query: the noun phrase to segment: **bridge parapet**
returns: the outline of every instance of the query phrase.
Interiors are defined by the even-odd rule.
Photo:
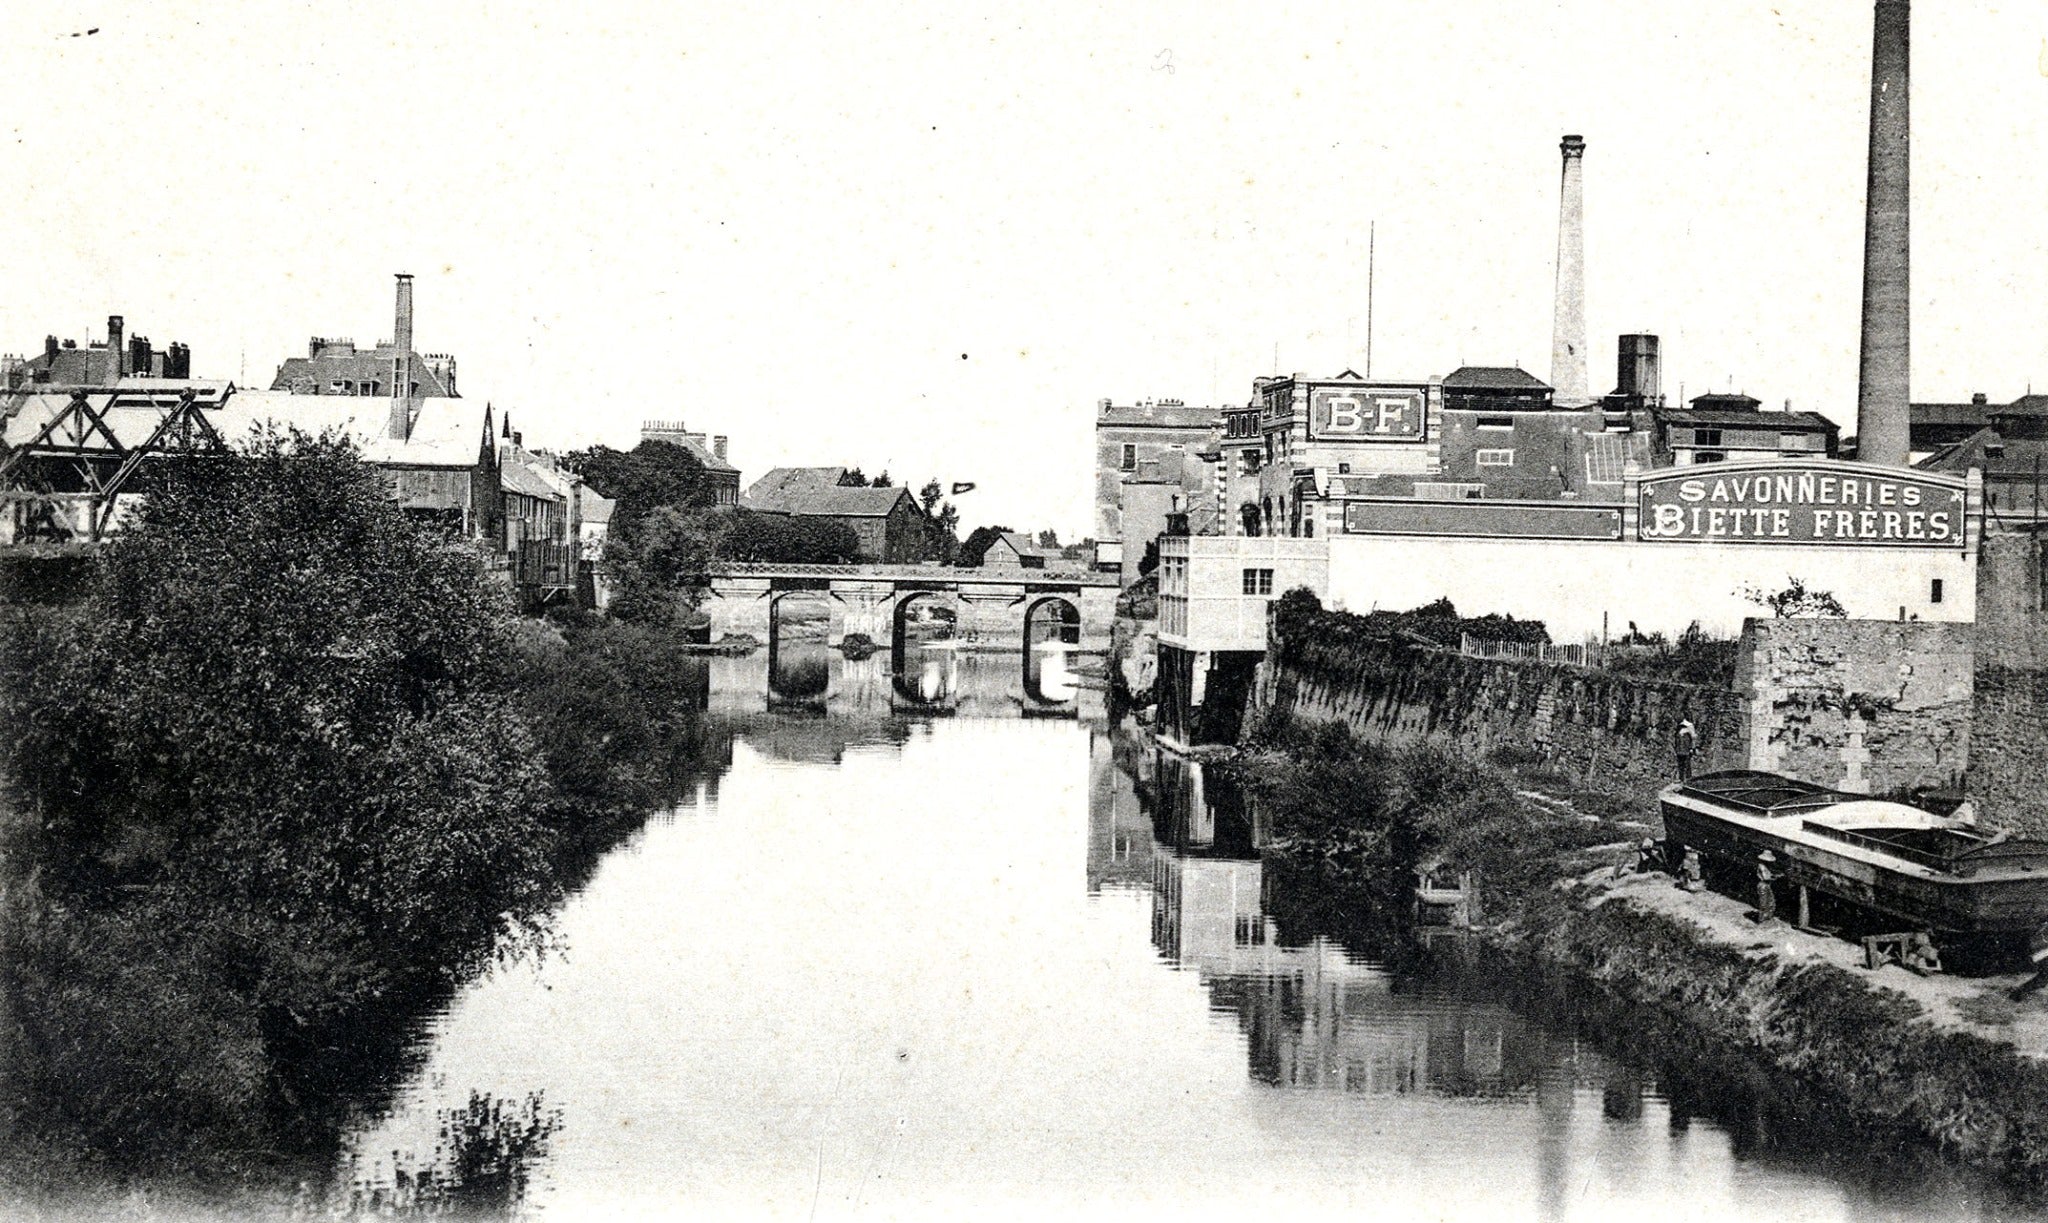
[[[953,583],[979,585],[1060,584],[1116,588],[1119,584],[1119,574],[1081,568],[1014,569],[1010,568],[968,568],[933,565],[854,564],[849,565],[791,564],[719,561],[706,567],[706,576],[714,580],[747,577],[769,577],[851,579]]]

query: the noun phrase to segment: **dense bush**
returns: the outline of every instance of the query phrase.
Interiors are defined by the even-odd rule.
[[[1240,775],[1269,803],[1277,845],[1296,866],[1307,863],[1326,884],[1351,893],[1354,906],[1383,910],[1404,906],[1417,865],[1434,863],[1473,872],[1489,902],[1524,899],[1566,874],[1565,863],[1590,845],[1613,839],[1613,829],[1579,820],[1559,809],[1525,802],[1498,772],[1439,748],[1419,747],[1394,751],[1355,740],[1343,723],[1305,723],[1275,716],[1255,727],[1252,740],[1269,753]]]
[[[250,1176],[321,1138],[306,1086],[317,1064],[361,1057],[366,1025],[386,1026],[489,961],[542,937],[572,847],[608,820],[668,800],[694,761],[695,695],[659,635],[588,621],[554,628],[516,622],[476,550],[407,520],[344,443],[273,436],[244,454],[193,462],[153,480],[139,517],[104,553],[77,605],[11,610],[0,646],[0,706],[13,730],[0,759],[8,785],[0,816],[0,1129],[14,1148],[118,1173]]]
[[[1695,620],[1675,641],[1667,640],[1662,633],[1643,634],[1631,628],[1630,634],[1610,644],[1602,653],[1601,668],[1609,673],[1720,688],[1732,688],[1740,645],[1736,639],[1711,637]]]

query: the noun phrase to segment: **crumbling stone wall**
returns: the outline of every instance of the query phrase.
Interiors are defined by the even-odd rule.
[[[1296,640],[1279,640],[1260,668],[1252,697],[1252,717],[1277,708],[1311,721],[1346,721],[1360,737],[1389,744],[1430,743],[1482,757],[1502,749],[1533,753],[1599,788],[1648,793],[1675,778],[1675,735],[1680,722],[1690,717],[1699,736],[1693,764],[1696,772],[1745,767],[1749,743],[1747,702],[1735,692],[1614,675],[1558,663],[1474,658],[1412,640],[1374,640],[1317,631],[1343,624],[1326,612],[1299,625]]]
[[[2042,540],[2033,531],[1986,533],[1980,550],[1975,698],[1971,726],[1972,748],[1965,788],[1984,823],[2031,835],[2048,836],[2048,786],[2042,771],[2048,759],[2048,609],[2048,583],[2044,583]]]
[[[1417,640],[1374,638],[1360,631],[1358,618],[1324,611],[1272,629],[1275,645],[1260,668],[1250,712],[1280,709],[1313,721],[1343,721],[1364,738],[1392,744],[1427,742],[1482,756],[1501,749],[1528,751],[1600,788],[1644,794],[1673,779],[1677,725],[1689,717],[1698,733],[1694,770],[1762,768],[1853,792],[1902,793],[1959,787],[1970,758],[1973,652],[1969,626],[1915,622],[1824,620],[1752,620],[1745,628],[1733,686],[1723,689],[1623,676],[1557,663],[1470,657]],[[2030,690],[2030,699],[2048,700],[2046,683]]]
[[[1891,794],[1960,789],[1970,757],[1974,648],[1971,626],[1941,623],[1828,619],[1750,620],[1744,628],[1734,687],[1750,699],[1750,766],[1857,793]]]

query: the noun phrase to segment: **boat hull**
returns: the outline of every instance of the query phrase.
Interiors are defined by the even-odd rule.
[[[2048,917],[2048,874],[2001,872],[1968,877],[1942,874],[1904,861],[1889,865],[1870,853],[1830,846],[1816,836],[1756,826],[1756,822],[1710,815],[1668,802],[1663,805],[1667,836],[1672,844],[1697,850],[1702,856],[1751,869],[1759,854],[1768,849],[1776,859],[1773,870],[1779,878],[1897,920],[1906,928],[1925,928],[1956,935],[2025,935],[2037,930]]]

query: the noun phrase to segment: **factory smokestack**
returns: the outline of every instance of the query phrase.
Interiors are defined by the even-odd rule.
[[[1563,158],[1554,308],[1554,330],[1551,379],[1555,393],[1554,401],[1561,406],[1576,407],[1591,403],[1587,358],[1584,277],[1582,165],[1586,144],[1580,135],[1565,135],[1560,146]]]
[[[396,274],[396,297],[392,375],[393,383],[388,436],[395,440],[403,440],[409,437],[412,420],[410,394],[412,378],[413,326],[413,290],[411,274]]]
[[[1875,0],[1857,430],[1860,460],[1889,465],[1905,465],[1909,458],[1909,203],[1910,197],[1909,0]]]

